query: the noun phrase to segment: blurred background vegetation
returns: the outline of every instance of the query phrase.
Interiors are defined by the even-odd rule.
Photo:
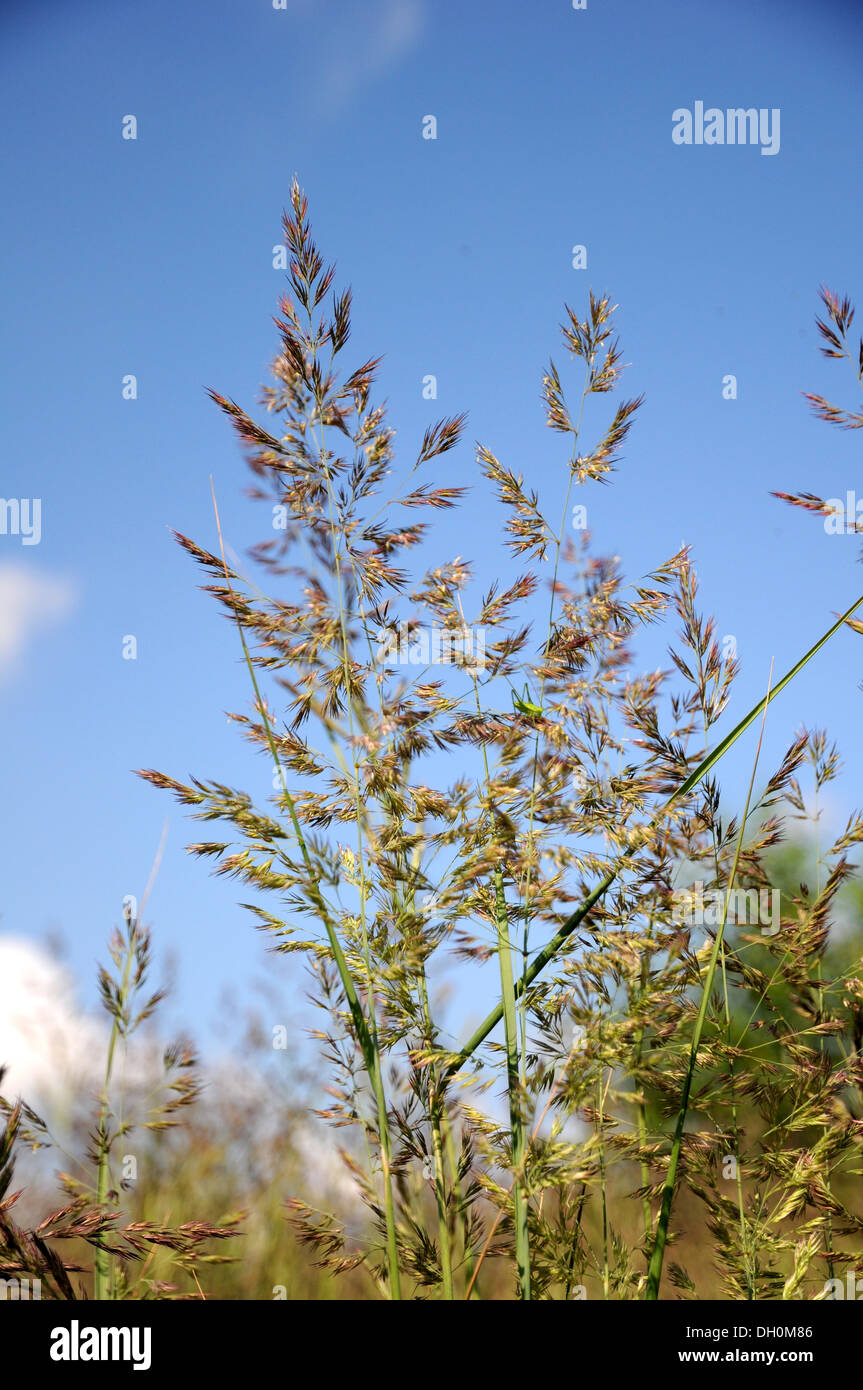
[[[263,1016],[272,1017],[277,988],[269,982],[269,1008],[250,1005],[225,1053],[232,1061],[202,1072],[200,1096],[172,1116],[177,1122],[164,1129],[133,1128],[117,1143],[111,1169],[116,1178],[128,1156],[134,1160],[134,1178],[116,1182],[109,1199],[124,1223],[149,1222],[173,1229],[191,1221],[219,1226],[236,1223],[233,1237],[205,1243],[193,1262],[172,1249],[154,1245],[142,1258],[127,1261],[120,1296],[269,1300],[370,1300],[386,1295],[361,1262],[336,1275],[316,1264],[316,1251],[301,1240],[287,1203],[298,1198],[347,1235],[347,1253],[364,1247],[374,1224],[351,1174],[350,1131],[330,1126],[314,1114],[326,1100],[324,1067],[307,1048],[300,1056],[294,1038],[276,1046]],[[35,1225],[63,1204],[57,1174],[69,1173],[93,1187],[94,1093],[87,1098],[85,1085],[80,1095],[55,1096],[40,1117],[58,1143],[30,1153],[19,1141],[14,1187],[24,1189],[14,1215],[20,1225]],[[709,1230],[710,1214],[688,1186],[681,1185],[672,1225],[680,1234],[670,1247],[670,1265],[685,1270],[687,1278],[672,1272],[663,1297],[722,1298],[722,1274]],[[855,875],[836,897],[823,966],[826,979],[839,981],[863,967],[863,881]],[[643,1236],[639,1202],[631,1199],[640,1182],[637,1166],[622,1162],[610,1172],[608,1220],[621,1259],[639,1268]],[[813,895],[818,874],[815,843],[802,839],[779,846],[770,855],[770,878],[785,903]],[[495,1252],[509,1252],[511,1233],[503,1222],[491,1242],[476,1285],[479,1297],[497,1300],[515,1297],[511,1264]],[[773,1044],[758,1028],[763,1012],[754,992],[750,1008],[744,991],[735,991],[734,1025],[744,1043],[739,1073],[743,1092],[748,1046],[759,1043],[761,1063],[771,1058]],[[419,1173],[402,1176],[411,1187],[413,1211],[434,1240],[435,1212],[431,1184]],[[64,1241],[62,1253],[83,1266],[77,1282],[91,1297],[93,1251],[82,1241]],[[834,1173],[834,1194],[853,1211],[863,1211],[859,1174]],[[745,1102],[739,1112],[743,1151],[765,1126],[756,1106]],[[163,1048],[156,1014],[129,1047],[151,1057]],[[578,1213],[586,1241],[599,1242],[601,1213],[595,1200]],[[650,1129],[669,1128],[666,1099],[656,1094],[647,1097]],[[127,1113],[145,1116],[153,1095],[135,1082],[129,1088]],[[775,986],[770,997],[782,1015],[793,1021],[795,1006],[786,986]],[[693,1106],[689,1130],[708,1131],[714,1120]],[[601,1281],[587,1279],[580,1297],[603,1298]],[[496,1210],[481,1197],[479,1207],[489,1230]],[[437,1291],[416,1286],[411,1297],[438,1297]],[[759,947],[754,940],[750,962],[758,967]],[[855,1119],[857,1101],[850,1095],[846,1103]],[[34,1105],[44,1103],[40,1097],[23,1097]]]

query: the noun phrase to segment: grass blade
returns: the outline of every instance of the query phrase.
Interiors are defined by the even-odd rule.
[[[670,1157],[653,1247],[649,1264],[645,1298],[650,1301],[658,1299],[664,1256],[683,1135],[698,1055],[718,961],[722,947],[730,899],[737,873],[760,753],[767,707],[770,694],[768,682],[768,694],[763,703],[762,723],[743,815],[721,920],[717,929],[702,990],[701,1000],[692,1038],[687,1069],[679,1107]]]
[[[520,1086],[516,1004],[506,903],[501,869],[495,871],[495,889],[498,949],[501,984],[501,1004],[504,1019],[512,1151],[514,1220],[517,1275],[520,1298],[530,1301],[530,1259],[527,1204],[524,1188],[524,1166],[526,1150]]]

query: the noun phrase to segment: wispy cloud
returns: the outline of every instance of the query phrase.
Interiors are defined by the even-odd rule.
[[[42,573],[25,563],[0,564],[0,679],[11,673],[26,647],[43,628],[60,620],[73,609],[76,599],[76,589],[68,581]]]
[[[326,28],[327,40],[319,59],[313,66],[310,82],[314,90],[314,104],[319,115],[332,115],[341,113],[358,92],[386,75],[416,46],[423,32],[426,15],[426,0],[380,0],[374,5],[348,6],[327,0],[314,4],[315,19]],[[309,8],[307,0],[295,0],[295,10],[302,15]]]

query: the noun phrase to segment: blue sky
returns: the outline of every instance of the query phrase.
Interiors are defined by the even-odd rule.
[[[545,428],[538,390],[549,353],[566,366],[557,331],[565,301],[581,311],[590,287],[613,295],[626,362],[625,394],[647,396],[612,487],[588,493],[589,523],[598,551],[620,554],[633,579],[690,542],[705,607],[736,640],[743,667],[732,712],[741,715],[763,692],[772,655],[781,673],[863,589],[857,542],[770,498],[771,488],[837,497],[862,486],[860,433],[842,433],[813,419],[799,392],[810,389],[857,409],[852,371],[820,357],[813,323],[819,283],[861,300],[860,69],[863,11],[846,4],[611,2],[471,5],[445,0],[286,0],[210,0],[207,6],[7,3],[2,24],[4,398],[2,497],[43,499],[40,544],[0,535],[0,694],[5,742],[0,925],[11,936],[59,935],[86,992],[124,894],[141,892],[167,815],[171,826],[150,912],[161,960],[176,962],[175,1012],[210,1037],[256,973],[290,979],[293,962],[267,958],[229,880],[213,880],[182,848],[197,832],[174,804],[131,775],[136,766],[211,776],[266,795],[270,777],[228,726],[224,711],[247,707],[234,633],[198,589],[195,569],[170,538],[169,527],[214,545],[209,479],[213,474],[229,541],[238,551],[262,535],[270,518],[242,497],[247,473],[226,423],[204,393],[209,386],[253,408],[278,338],[271,321],[285,278],[271,263],[293,174],[307,189],[317,243],[354,290],[353,362],[385,353],[380,385],[407,459],[430,419],[469,410],[466,442],[439,462],[443,481],[465,482],[477,439],[527,478],[556,517],[564,484],[562,442]],[[767,759],[785,747],[799,722],[827,725],[847,759],[836,814],[852,804],[863,766],[859,737],[861,640],[845,632],[777,703],[768,728]],[[695,105],[781,110],[781,147],[675,145],[671,112]],[[439,545],[473,558],[484,580],[498,572],[498,516],[480,484]],[[138,637],[138,660],[122,660],[122,637]],[[125,115],[137,116],[138,140],[120,138]],[[122,400],[125,374],[137,376],[138,400]],[[422,378],[437,376],[438,400],[422,399]],[[587,246],[587,270],[572,269],[573,245]],[[738,399],[722,399],[725,374],[737,376]],[[437,117],[437,140],[421,138],[427,114]],[[738,785],[749,747],[728,774]]]

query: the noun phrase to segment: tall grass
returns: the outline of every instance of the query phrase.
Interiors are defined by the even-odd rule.
[[[547,425],[564,438],[559,483],[530,485],[484,443],[476,446],[480,483],[500,505],[505,546],[497,577],[477,586],[470,562],[434,552],[431,518],[462,503],[464,466],[446,458],[462,445],[463,415],[430,423],[404,476],[396,473],[393,429],[372,397],[379,361],[342,368],[350,333],[351,291],[338,292],[311,235],[306,198],[295,184],[284,226],[290,264],[264,427],[227,396],[210,393],[236,429],[272,526],[250,556],[274,597],[230,560],[215,495],[215,548],[178,536],[237,635],[249,680],[249,709],[232,715],[260,760],[254,785],[272,784],[273,795],[149,770],[141,774],[219,830],[189,848],[248,890],[245,906],[275,952],[304,956],[324,1026],[316,1033],[328,1080],[316,1112],[346,1135],[345,1166],[366,1208],[364,1223],[317,1209],[297,1189],[284,1191],[284,1216],[322,1271],[354,1281],[363,1270],[369,1297],[438,1299],[705,1296],[736,1298],[822,1297],[836,1267],[853,1259],[863,1215],[853,1184],[863,1125],[863,988],[853,960],[831,965],[829,928],[863,825],[856,813],[832,845],[817,849],[825,880],[783,891],[778,933],[729,922],[731,894],[766,889],[787,819],[809,804],[797,773],[822,749],[821,735],[802,729],[759,791],[755,769],[739,815],[726,812],[715,776],[722,760],[843,626],[862,632],[858,597],[727,732],[715,730],[733,706],[737,661],[721,656],[714,623],[697,610],[698,581],[686,548],[629,582],[616,558],[594,554],[587,532],[567,533],[572,498],[610,481],[635,422],[642,398],[617,399],[623,370],[611,299],[591,294],[584,319],[567,306],[561,336],[580,377],[571,411],[567,375],[551,360],[541,383]],[[457,970],[463,998],[495,1000],[464,1042],[453,1036],[445,985]],[[680,924],[676,895],[698,873],[725,902],[721,913]],[[825,291],[827,354],[856,360],[847,340],[853,309]],[[669,670],[639,671],[638,647],[677,620]],[[102,1101],[93,1210],[107,1223],[109,1129]],[[95,1278],[98,1295],[123,1294],[100,1247]],[[820,416],[852,429],[860,418],[811,396]],[[822,513],[828,504],[802,493],[786,499]],[[113,997],[123,1019],[128,974]]]
[[[6,1115],[5,1135],[0,1141],[0,1201],[10,1189],[17,1145],[24,1143],[30,1150],[53,1149],[75,1170],[58,1174],[66,1203],[31,1228],[17,1224],[11,1210],[22,1192],[11,1194],[0,1208],[0,1278],[40,1280],[43,1297],[64,1300],[92,1297],[98,1300],[184,1296],[180,1281],[190,1281],[201,1297],[198,1268],[231,1258],[211,1252],[211,1244],[234,1236],[237,1218],[206,1221],[184,1219],[173,1224],[160,1219],[133,1219],[130,1198],[148,1156],[147,1139],[172,1130],[198,1097],[197,1060],[190,1046],[182,1042],[165,1047],[157,1067],[150,1048],[141,1053],[145,1076],[138,1076],[133,1098],[138,1110],[131,1109],[124,1064],[118,1081],[116,1064],[121,1053],[124,1061],[129,1040],[154,1013],[164,993],[146,990],[151,964],[151,936],[140,920],[154,875],[139,906],[124,905],[124,929],[115,929],[108,945],[116,973],[100,966],[99,983],[102,1003],[109,1019],[104,1080],[85,1154],[68,1146],[40,1115],[19,1099],[14,1105],[0,1099],[0,1108]],[[161,1277],[153,1275],[154,1261],[160,1265]],[[75,1286],[71,1276],[83,1275]]]

